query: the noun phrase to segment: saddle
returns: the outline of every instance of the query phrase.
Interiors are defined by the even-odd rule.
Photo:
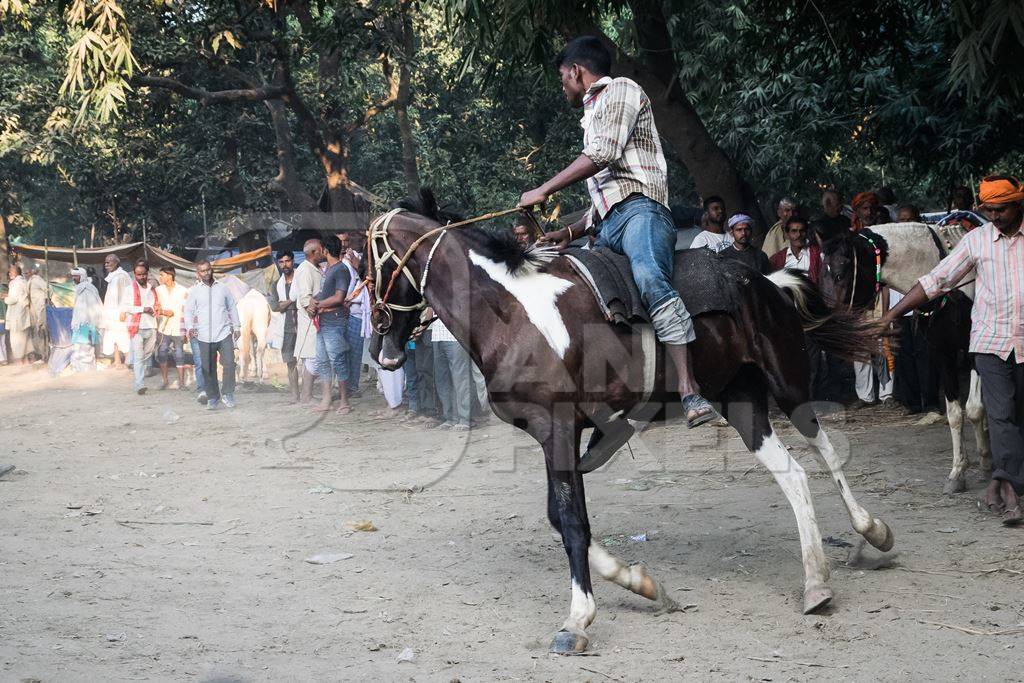
[[[738,261],[724,258],[708,249],[690,249],[674,253],[673,283],[691,316],[714,312],[724,312],[734,316],[738,313],[742,300],[742,291],[755,275],[754,271]],[[631,325],[650,324],[650,318],[634,280],[629,259],[625,256],[604,247],[592,249],[571,248],[562,252],[568,259],[573,268],[589,286],[608,321],[617,324]]]

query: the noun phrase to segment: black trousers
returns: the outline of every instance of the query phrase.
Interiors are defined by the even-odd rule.
[[[932,366],[929,355],[928,342],[925,332],[913,317],[902,317],[900,321],[899,347],[895,361],[895,393],[899,401],[914,412],[920,412],[938,407],[938,374],[936,368]]]
[[[225,338],[217,342],[208,343],[199,341],[200,352],[202,357],[202,368],[204,379],[204,387],[209,401],[216,401],[221,397],[222,393],[230,396],[234,394],[236,369],[234,351],[234,340],[232,335],[228,334]],[[223,371],[223,386],[219,386],[217,368],[218,355]]]
[[[993,464],[993,478],[1010,481],[1019,493],[1024,491],[1024,363],[1017,363],[1013,351],[1006,361],[993,354],[975,354],[975,366],[981,381],[982,397],[988,420]]]

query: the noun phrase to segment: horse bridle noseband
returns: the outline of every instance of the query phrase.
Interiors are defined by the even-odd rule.
[[[539,225],[531,213],[515,206],[515,208],[488,213],[477,217],[443,225],[429,230],[412,242],[400,259],[388,239],[389,225],[394,216],[406,210],[399,208],[393,209],[371,222],[367,229],[368,259],[367,277],[364,283],[371,293],[371,326],[377,334],[385,335],[392,325],[394,311],[409,312],[422,310],[428,306],[425,296],[425,289],[432,259],[448,231],[454,229],[517,212],[528,215],[539,232]],[[421,299],[415,304],[398,304],[389,301],[392,290],[400,275],[404,275]],[[419,283],[408,268],[408,261],[422,243],[435,235],[439,235],[430,249]],[[395,261],[396,267],[382,293],[382,272],[384,264],[389,261]],[[384,319],[380,324],[374,322],[372,313],[380,313]],[[378,238],[383,246],[383,251],[378,250]]]

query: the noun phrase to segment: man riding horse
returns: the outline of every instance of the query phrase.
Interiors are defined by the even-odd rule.
[[[593,207],[578,223],[547,235],[543,241],[564,246],[584,234],[597,234],[597,246],[607,247],[630,258],[633,275],[656,332],[677,369],[679,391],[689,427],[694,428],[717,417],[709,402],[701,395],[693,376],[688,345],[695,337],[691,318],[671,280],[676,232],[668,205],[666,166],[649,98],[638,84],[627,78],[610,78],[611,55],[598,38],[585,35],[570,42],[555,59],[565,97],[572,106],[583,109],[584,150],[574,162],[540,186],[522,194],[518,204],[526,208],[543,203],[552,194],[586,178]]]

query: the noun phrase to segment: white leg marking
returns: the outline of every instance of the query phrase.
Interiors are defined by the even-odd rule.
[[[815,515],[805,472],[801,466],[792,458],[784,445],[773,431],[766,435],[760,448],[754,453],[758,460],[772,473],[791,506],[796,517],[800,539],[805,573],[805,588],[824,585],[828,581],[829,573],[828,564],[823,551],[822,542]]]
[[[963,478],[968,464],[962,448],[963,411],[958,401],[951,401],[946,399],[947,419],[951,433],[953,462],[951,471],[948,476],[948,480],[957,480]]]
[[[544,273],[531,272],[515,275],[509,273],[505,264],[496,262],[471,250],[469,256],[471,262],[483,269],[493,280],[505,288],[524,308],[530,321],[541,333],[559,358],[563,358],[570,343],[569,334],[563,319],[556,306],[557,298],[572,286],[573,282]]]
[[[976,442],[978,450],[980,467],[983,472],[991,472],[991,451],[989,441],[987,419],[982,400],[980,378],[976,371],[972,370],[970,377],[970,389],[968,399],[966,403],[966,413],[974,428]]]
[[[592,595],[584,592],[574,579],[571,585],[571,604],[569,617],[563,625],[563,629],[572,632],[584,631],[594,620],[596,616],[596,603]]]
[[[859,533],[863,535],[871,529],[873,522],[872,516],[857,502],[847,481],[843,469],[844,462],[836,452],[834,447],[824,430],[819,427],[818,434],[813,438],[806,439],[809,445],[818,459],[829,471],[840,493],[854,529]]]

